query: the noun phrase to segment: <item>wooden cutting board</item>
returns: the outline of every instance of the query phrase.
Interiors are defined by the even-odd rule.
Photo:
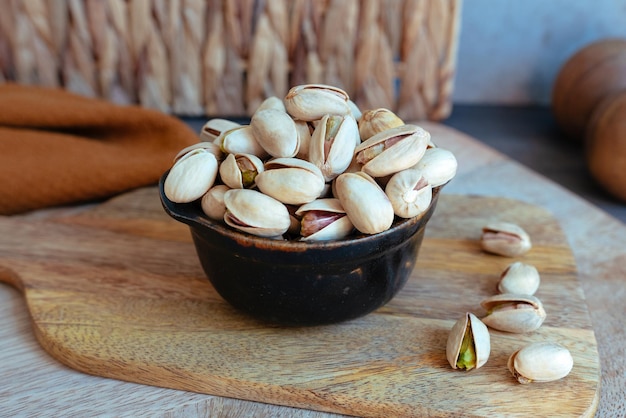
[[[593,416],[599,393],[599,362],[595,338],[577,275],[575,261],[557,221],[545,210],[517,201],[493,198],[443,195],[428,227],[416,270],[406,286],[391,303],[366,317],[336,325],[305,328],[284,328],[258,322],[235,311],[217,295],[205,278],[197,260],[187,227],[168,218],[161,208],[156,187],[133,192],[73,215],[26,221],[19,217],[0,219],[0,279],[22,290],[31,315],[34,331],[42,347],[62,363],[85,373],[150,385],[338,413],[371,416]],[[452,324],[467,311],[483,314],[478,302],[494,293],[499,274],[513,259],[482,253],[477,242],[482,225],[491,220],[515,221],[529,232],[535,247],[521,259],[536,266],[543,280],[537,295],[544,303],[548,318],[538,331],[523,336],[492,331],[492,354],[486,366],[470,372],[451,370],[445,358],[445,342]],[[569,348],[576,362],[570,375],[558,382],[519,385],[506,368],[507,356],[527,342],[557,341]]]

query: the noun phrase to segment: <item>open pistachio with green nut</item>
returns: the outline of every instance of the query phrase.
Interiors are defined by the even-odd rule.
[[[486,363],[490,355],[491,348],[490,337],[487,327],[474,314],[467,312],[455,323],[450,331],[447,341],[446,348],[446,356],[450,366],[454,369],[461,369],[468,370],[480,368]]]
[[[206,121],[200,133],[200,142],[180,151],[165,181],[164,195],[175,203],[190,203],[199,201],[207,217],[216,220],[221,219],[225,224],[248,233],[269,237],[308,241],[341,239],[356,234],[376,234],[384,231],[403,219],[422,217],[433,205],[434,190],[452,179],[456,172],[456,160],[451,152],[436,147],[429,133],[419,126],[406,123],[391,110],[383,108],[361,111],[343,89],[323,84],[305,84],[292,87],[283,99],[271,95],[258,106],[248,125],[217,118]],[[289,212],[290,227],[285,230],[286,218],[283,208],[276,217],[258,213],[265,202],[257,193],[272,199],[269,207],[276,207],[276,201]],[[232,190],[249,190],[255,193],[228,193]],[[243,205],[243,198],[252,198],[252,203]],[[277,222],[274,228],[268,222]]]

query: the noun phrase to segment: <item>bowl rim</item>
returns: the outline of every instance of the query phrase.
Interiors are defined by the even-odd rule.
[[[170,217],[191,227],[205,227],[218,234],[236,241],[245,246],[251,246],[272,249],[288,249],[295,252],[313,249],[328,250],[344,247],[348,245],[374,243],[402,230],[409,229],[420,223],[426,223],[429,219],[443,185],[433,188],[433,198],[427,210],[420,217],[406,218],[394,217],[394,222],[390,228],[382,232],[374,234],[366,234],[358,233],[347,238],[322,241],[309,241],[278,239],[258,236],[234,229],[226,225],[210,219],[203,212],[198,202],[182,203],[174,203],[166,197],[164,190],[164,182],[170,170],[166,170],[159,180],[159,192],[163,208]]]

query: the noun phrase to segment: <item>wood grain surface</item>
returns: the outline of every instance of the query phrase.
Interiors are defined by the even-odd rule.
[[[42,347],[56,360],[82,372],[131,382],[329,412],[367,416],[496,416],[592,416],[597,406],[600,374],[596,343],[572,253],[556,220],[545,210],[516,200],[443,194],[427,231],[415,272],[403,290],[389,304],[366,317],[336,325],[305,328],[283,328],[256,321],[235,311],[215,293],[200,268],[187,227],[168,218],[161,208],[156,188],[145,188],[75,214],[21,222],[19,218],[0,218],[0,279],[21,289],[31,315],[34,333]],[[481,225],[492,220],[514,221],[527,229],[534,243],[533,249],[521,259],[538,267],[542,280],[537,296],[543,301],[548,317],[540,330],[523,336],[492,331],[492,353],[487,365],[470,373],[450,369],[445,356],[445,340],[454,321],[468,310],[481,316],[480,300],[494,293],[499,274],[513,259],[482,253],[478,243]],[[571,374],[558,382],[518,385],[506,368],[507,357],[526,342],[554,340],[571,349],[575,364]]]

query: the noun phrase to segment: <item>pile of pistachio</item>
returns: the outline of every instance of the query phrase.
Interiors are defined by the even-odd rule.
[[[447,358],[452,368],[468,370],[480,368],[487,362],[491,349],[489,328],[510,333],[527,333],[537,330],[543,323],[546,317],[546,313],[540,300],[534,296],[540,285],[540,275],[535,267],[517,260],[506,267],[501,274],[497,289],[501,293],[485,299],[480,303],[487,313],[481,320],[471,312],[467,312],[453,325],[447,341],[446,352]],[[568,375],[573,366],[573,359],[568,349],[554,342],[534,342],[512,353],[508,359],[507,367],[517,381],[523,384],[558,380]],[[501,256],[514,257],[523,255],[531,249],[532,245],[528,233],[518,225],[506,222],[495,222],[484,227],[481,236],[481,246],[484,251]]]
[[[284,99],[272,97],[265,100],[254,113],[248,126],[222,119],[212,119],[206,122],[200,134],[202,141],[182,150],[177,156],[164,184],[166,198],[176,203],[187,203],[199,200],[204,213],[211,219],[222,221],[230,227],[259,236],[276,238],[295,237],[300,240],[326,240],[343,238],[357,231],[364,234],[375,234],[389,229],[396,218],[422,217],[431,204],[433,188],[443,185],[454,177],[457,167],[456,157],[449,151],[435,146],[428,132],[416,125],[406,124],[390,110],[381,108],[361,112],[342,89],[327,85],[310,84],[292,87]]]

